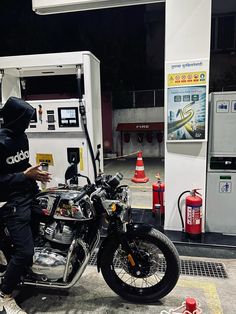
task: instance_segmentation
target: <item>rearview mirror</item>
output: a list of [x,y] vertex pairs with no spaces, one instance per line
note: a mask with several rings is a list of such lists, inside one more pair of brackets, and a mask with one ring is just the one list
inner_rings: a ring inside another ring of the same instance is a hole
[[75,164],[71,164],[67,169],[65,173],[65,179],[66,181],[72,178],[77,175],[77,165]]

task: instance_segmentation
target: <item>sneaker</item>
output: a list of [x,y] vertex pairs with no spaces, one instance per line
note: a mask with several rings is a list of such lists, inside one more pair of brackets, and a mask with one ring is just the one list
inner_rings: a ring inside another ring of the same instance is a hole
[[3,296],[0,296],[0,314],[28,314],[24,311],[18,306],[13,298],[7,295]]

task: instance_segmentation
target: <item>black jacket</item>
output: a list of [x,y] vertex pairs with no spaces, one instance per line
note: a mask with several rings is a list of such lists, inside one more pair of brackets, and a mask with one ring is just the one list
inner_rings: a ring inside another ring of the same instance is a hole
[[0,201],[9,201],[19,196],[30,193],[34,194],[38,192],[38,187],[35,180],[27,178],[23,173],[23,171],[30,167],[29,160],[29,146],[27,137],[24,131],[28,126],[34,110],[29,104],[20,99],[14,97],[10,97],[4,106],[2,112],[4,123],[3,127],[0,131]]

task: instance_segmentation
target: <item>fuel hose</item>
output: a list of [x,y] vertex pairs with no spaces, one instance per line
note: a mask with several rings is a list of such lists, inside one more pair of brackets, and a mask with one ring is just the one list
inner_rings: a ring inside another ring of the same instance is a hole
[[79,104],[79,108],[80,114],[82,119],[81,119],[83,124],[85,135],[87,141],[91,159],[92,161],[94,176],[94,181],[97,177],[97,172],[95,158],[93,149],[87,126],[87,122],[86,111],[85,106],[83,102],[82,90],[81,83],[81,67],[78,67],[77,70],[77,79]]

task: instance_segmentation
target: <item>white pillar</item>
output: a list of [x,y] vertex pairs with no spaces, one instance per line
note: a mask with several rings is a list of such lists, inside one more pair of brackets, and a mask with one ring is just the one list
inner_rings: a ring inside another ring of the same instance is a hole
[[[165,66],[165,124],[166,128],[165,133],[165,181],[166,185],[165,200],[165,207],[166,211],[165,220],[165,229],[170,230],[181,230],[181,223],[177,208],[177,201],[178,197],[183,191],[195,188],[200,188],[204,202],[205,200],[206,170],[207,146],[207,109],[206,112],[206,133],[205,140],[201,141],[192,140],[192,142],[179,140],[175,141],[167,141],[167,120],[168,98],[168,88],[170,88],[170,81],[168,81],[168,74],[177,73],[190,73],[203,71],[206,75],[206,81],[201,85],[206,85],[206,110],[208,106],[208,91],[209,69],[210,41],[211,13],[211,0],[166,0],[166,21]],[[184,87],[184,82],[179,84]],[[177,81],[174,87],[178,87]],[[204,217],[204,205],[203,207],[203,219]]]

